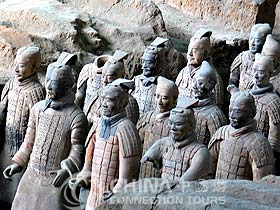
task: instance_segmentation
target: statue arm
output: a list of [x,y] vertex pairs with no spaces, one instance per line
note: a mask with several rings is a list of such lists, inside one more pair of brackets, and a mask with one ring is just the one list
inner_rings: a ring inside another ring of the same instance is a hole
[[142,164],[147,161],[153,162],[161,162],[162,158],[162,154],[163,142],[166,141],[166,138],[162,139],[160,139],[155,142],[147,151],[143,156],[141,160],[141,164]]
[[239,86],[240,74],[240,66],[242,63],[242,53],[240,53],[234,60],[230,68],[230,73],[229,84],[228,88],[227,88],[230,93],[238,91]]
[[269,104],[269,114],[268,112],[269,119],[269,128],[268,141],[269,141],[271,146],[272,146],[273,151],[280,152],[280,99],[275,101],[274,102]]
[[85,113],[79,112],[74,118],[71,124],[71,147],[69,155],[65,160],[61,161],[61,168],[67,170],[69,174],[70,175],[71,175],[81,170],[82,166],[83,166],[84,156],[84,146],[88,130],[88,125],[87,120],[84,114]]
[[28,126],[24,140],[19,150],[12,159],[13,161],[22,167],[23,167],[27,166],[29,159],[30,155],[32,151],[35,139],[36,133],[37,116],[39,111],[38,108],[38,104],[35,104],[31,110],[28,123]]
[[253,161],[252,165],[253,177],[253,181],[255,181],[259,180],[268,175],[271,175],[273,171],[273,164],[267,165],[265,165],[261,167],[257,167],[255,163]]
[[12,81],[11,80],[7,82],[4,87],[1,95],[0,108],[0,125],[3,126],[5,125],[6,117],[7,113],[8,101],[8,94],[10,87]]
[[210,158],[210,154],[207,148],[205,146],[205,148],[203,147],[198,150],[191,161],[190,167],[187,170],[183,175],[181,178],[181,180],[187,181],[191,181],[196,180],[199,178],[203,178],[207,176],[210,168],[211,159]]
[[85,82],[79,87],[77,87],[77,90],[75,96],[75,104],[81,108],[82,109],[84,105],[84,102],[86,93],[87,83]]
[[118,132],[117,136],[119,141],[119,176],[118,181],[114,188],[112,189],[113,193],[117,192],[125,186],[125,184],[126,184],[130,182],[134,180],[132,179],[137,179],[139,172],[139,162],[141,154],[141,141],[139,135],[135,126],[131,121],[127,120],[127,121],[119,124],[118,128]]
[[274,167],[274,158],[272,149],[270,144],[264,136],[260,134],[257,134],[260,136],[256,136],[254,141],[248,146],[249,154],[249,161],[251,165],[253,176],[253,180],[259,180],[263,177],[273,173]]
[[219,154],[220,146],[220,141],[217,141],[217,140],[214,135],[210,141],[208,147],[210,154],[211,162],[210,167],[211,165],[209,172],[209,178],[215,178],[216,171],[218,158]]
[[124,158],[120,153],[119,155],[120,159],[119,160],[119,176],[117,184],[114,187],[112,191],[115,193],[119,191],[127,184],[137,179],[139,170],[139,166],[140,154],[138,155]]
[[82,69],[79,75],[77,83],[77,87],[75,100],[75,104],[81,108],[82,110],[84,103],[84,101],[86,93],[87,86],[87,82],[89,75],[90,70],[91,72],[90,66],[91,68],[91,64],[86,64]]

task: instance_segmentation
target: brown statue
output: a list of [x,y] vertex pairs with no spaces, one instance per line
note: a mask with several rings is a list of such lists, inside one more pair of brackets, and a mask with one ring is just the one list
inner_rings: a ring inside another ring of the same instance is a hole
[[203,61],[200,67],[195,74],[192,80],[193,81],[192,88],[192,96],[199,100],[198,104],[193,107],[194,114],[196,121],[196,128],[197,138],[199,142],[208,145],[211,138],[218,128],[223,127],[221,126],[226,125],[227,121],[225,116],[221,109],[215,104],[215,100],[213,90],[217,82],[216,72],[212,66],[206,61]]
[[263,47],[261,54],[271,58],[273,61],[274,65],[274,69],[271,74],[270,81],[273,86],[275,92],[280,96],[280,43],[274,39],[272,35],[270,33],[268,36],[267,34],[266,40]]
[[138,176],[139,163],[141,152],[141,143],[139,135],[134,124],[126,117],[125,108],[128,103],[128,94],[126,90],[132,85],[133,81],[122,79],[118,79],[103,89],[102,96],[102,111],[103,115],[96,130],[92,127],[87,138],[86,148],[87,147],[85,162],[84,166],[82,170],[75,179],[70,180],[71,189],[75,190],[77,186],[89,186],[89,181],[91,178],[91,187],[89,196],[87,202],[87,210],[95,209],[100,203],[103,193],[106,191],[118,192],[125,184],[130,182]]
[[[102,86],[104,87],[111,83],[115,80],[119,78],[124,78],[125,74],[125,69],[123,59],[124,59],[129,55],[125,52],[120,50],[117,50],[114,54],[105,64],[103,68],[102,75]],[[101,95],[102,91],[101,89],[97,91],[97,93],[85,104],[84,109],[84,111],[87,117],[90,124],[95,125],[97,124],[102,115],[101,110],[102,100]],[[129,98],[129,102],[127,107],[126,108],[126,113],[128,118],[135,124],[136,124],[139,118],[139,108],[136,100],[129,94],[128,96]]]
[[53,63],[48,66],[45,83],[47,94],[47,98],[37,103],[32,107],[28,124],[28,128],[25,136],[24,141],[19,150],[12,159],[14,163],[6,168],[3,173],[6,179],[21,171],[26,167],[27,168],[19,184],[12,206],[12,210],[38,210],[36,209],[45,210],[54,209],[58,210],[63,209],[62,195],[62,191],[60,187],[66,179],[66,178],[79,171],[82,167],[84,156],[84,147],[87,131],[87,121],[85,116],[81,109],[74,103],[74,95],[71,89],[74,83],[72,73],[70,67],[59,63]]
[[[45,92],[37,77],[37,71],[41,64],[41,56],[39,48],[34,46],[26,46],[28,47],[23,47],[18,50],[14,62],[14,68],[15,78],[8,81],[2,92],[0,106],[0,118],[1,127],[5,129],[5,141],[2,139],[4,146],[0,156],[0,168],[2,172],[8,165],[12,164],[12,158],[19,149],[24,139],[25,133],[26,133],[28,120],[32,106],[39,101],[45,98]],[[10,204],[12,203],[18,184],[23,173],[19,173],[13,178],[12,182],[8,181],[1,176],[0,177],[0,202],[3,201]]]
[[79,75],[77,83],[77,87],[75,103],[86,112],[84,106],[87,107],[87,105],[91,99],[95,96],[99,89],[102,87],[101,82],[102,72],[104,65],[109,59],[111,56],[107,55],[103,55],[96,58],[93,63],[90,63],[84,66],[81,71]]
[[267,35],[270,34],[272,30],[269,24],[265,23],[258,23],[260,24],[255,24],[251,29],[250,35],[249,38],[249,50],[241,52],[234,60],[230,68],[230,72],[229,85],[227,89],[231,94],[239,90],[240,89],[241,90],[250,89],[253,85],[253,77],[254,73],[252,70],[252,66],[255,59],[255,55],[256,53],[260,53],[264,44]]
[[131,93],[133,97],[137,100],[139,106],[139,110],[140,114],[156,109],[155,96],[157,81],[157,79],[161,72],[159,68],[158,68],[160,60],[159,57],[160,53],[164,48],[166,42],[167,44],[168,39],[157,37],[145,50],[143,55],[141,59],[142,68],[143,72],[142,74],[134,78],[135,84],[135,90]]
[[[203,60],[209,60],[209,56],[211,49],[210,37],[212,33],[211,31],[199,30],[191,39],[188,47],[187,58],[188,62],[187,66],[182,69],[179,74],[176,80],[176,83],[179,89],[179,97],[184,96],[191,97],[192,87],[192,81],[195,74],[200,68]],[[216,105],[222,106],[224,102],[223,82],[219,74],[216,71],[217,82],[213,91],[214,93],[214,97]]]
[[274,155],[276,159],[276,171],[277,175],[280,175],[280,99],[278,95],[273,92],[273,87],[270,81],[270,76],[273,71],[274,67],[273,60],[258,53],[255,56],[255,60],[252,68],[255,73],[254,78],[254,85],[251,92],[255,100],[256,108],[256,114],[255,118],[257,122],[258,131],[266,137],[270,143],[274,152]]
[[241,91],[233,94],[230,101],[229,114],[230,124],[222,127],[216,131],[209,144],[209,148],[212,159],[212,168],[211,172],[213,177],[217,179],[237,179],[258,180],[267,175],[272,174],[274,165],[274,160],[272,148],[266,138],[256,130],[256,120],[254,119],[256,112],[256,108],[253,96],[248,91]]
[[200,178],[204,178],[207,174],[210,167],[210,155],[206,146],[198,142],[194,131],[195,125],[195,120],[193,112],[191,109],[186,109],[188,102],[185,97],[183,97],[178,99],[178,103],[176,108],[172,109],[169,118],[168,126],[170,127],[170,133],[168,137],[161,138],[152,145],[144,155],[141,160],[141,165],[147,161],[153,162],[154,166],[158,168],[162,165],[162,178],[173,180],[196,180]]
[[[178,88],[174,82],[163,77],[159,76],[158,79],[158,83],[157,83],[155,100],[156,100],[157,109],[146,113],[142,115],[137,124],[137,128],[139,132],[142,143],[143,148],[142,153],[143,154],[150,148],[155,141],[161,138],[169,136],[168,117],[169,119],[171,109],[175,107],[176,105],[178,94]],[[157,177],[161,177],[161,171],[154,168],[152,162],[145,162],[140,168],[139,178]]]

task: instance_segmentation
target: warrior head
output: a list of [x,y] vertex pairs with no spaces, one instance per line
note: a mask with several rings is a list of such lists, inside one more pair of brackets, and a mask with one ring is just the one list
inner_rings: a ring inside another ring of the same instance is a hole
[[115,80],[119,78],[124,78],[125,74],[124,60],[128,55],[129,54],[125,52],[120,50],[116,50],[113,56],[109,58],[107,62],[104,65],[102,72],[102,81],[104,86],[111,83]]
[[15,76],[18,81],[22,81],[27,78],[28,78],[36,73],[41,64],[41,57],[40,50],[38,47],[32,46],[26,46],[19,49],[18,49],[15,60],[14,61],[14,68]]
[[254,72],[254,82],[256,86],[260,88],[268,86],[270,83],[270,78],[271,74],[273,71],[274,67],[273,60],[270,58],[260,54],[261,53],[257,53],[255,56],[255,60],[253,64],[252,68]]
[[163,50],[165,46],[165,44],[168,40],[168,39],[157,37],[145,50],[143,55],[141,59],[141,63],[144,76],[149,77],[158,75],[160,73],[159,64],[160,60],[159,58],[161,57],[160,54]]
[[229,110],[229,115],[230,125],[235,128],[237,129],[245,126],[249,124],[254,118],[256,114],[256,108],[254,98],[248,91],[240,91],[235,93],[231,96]]
[[266,40],[263,46],[263,48],[261,54],[266,56],[272,59],[274,63],[274,69],[275,69],[279,66],[280,58],[280,43],[275,39],[274,38],[270,33],[268,36],[267,34]]
[[156,97],[156,102],[158,111],[162,113],[165,112],[169,111],[176,106],[177,99],[179,94],[177,85],[172,81],[160,76],[157,80]]
[[125,109],[128,103],[128,90],[134,88],[134,81],[129,80],[125,79],[118,79],[108,85],[103,89],[101,97],[102,97],[102,114],[107,117],[112,117],[117,114],[125,111]]
[[198,98],[196,99],[202,100],[208,98],[212,92],[217,82],[216,71],[213,66],[208,63],[207,61],[203,61],[200,68],[199,69],[195,74],[192,81],[192,93],[193,97]]
[[188,64],[192,65],[196,67],[200,66],[203,60],[207,60],[208,57],[210,53],[211,49],[210,37],[212,33],[211,31],[204,30],[200,29],[202,30],[197,31],[193,37],[191,39],[188,48],[187,56]]
[[269,24],[265,23],[258,23],[260,24],[255,24],[251,29],[251,30],[249,38],[249,48],[250,52],[254,54],[262,52],[261,51],[263,46],[266,39],[266,36],[269,34],[271,34],[272,30]]
[[64,65],[60,63],[56,62],[52,63],[48,66],[45,81],[45,85],[48,99],[57,100],[70,93],[74,84],[73,73],[72,75],[71,67],[67,65]]
[[168,125],[170,129],[170,137],[175,141],[181,141],[185,139],[193,134],[195,127],[195,123],[196,125],[194,114],[190,107],[197,103],[197,100],[192,99],[187,97],[180,97],[179,96],[178,101],[176,108],[172,109],[170,115],[168,122]]

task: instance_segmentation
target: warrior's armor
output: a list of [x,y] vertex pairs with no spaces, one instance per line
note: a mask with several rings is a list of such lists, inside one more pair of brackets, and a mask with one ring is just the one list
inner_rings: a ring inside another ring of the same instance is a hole
[[83,164],[84,144],[87,132],[87,121],[85,116],[81,109],[74,104],[74,96],[66,96],[65,102],[53,102],[49,103],[48,100],[44,100],[34,105],[31,111],[30,119],[28,125],[28,129],[23,143],[20,149],[13,158],[13,161],[23,167],[28,167],[22,178],[17,191],[13,205],[13,209],[43,209],[63,209],[60,195],[61,189],[53,186],[52,182],[56,174],[54,172],[55,170],[66,169],[68,173],[73,174],[81,170]]
[[260,133],[261,133],[267,138],[271,145],[274,151],[280,153],[280,100],[279,96],[275,93],[274,94],[272,85],[269,86],[264,88],[252,89],[251,92],[255,100],[256,108],[256,114],[255,118],[257,122],[257,128]]
[[[21,82],[15,79],[12,79],[8,81],[3,90],[1,97],[1,101],[0,105],[2,122],[3,129],[5,125],[5,137],[4,148],[1,153],[1,166],[0,168],[2,172],[8,165],[12,163],[12,158],[19,149],[23,141],[27,128],[28,121],[31,109],[34,104],[41,100],[45,98],[45,92],[42,86],[39,82],[36,75],[35,75],[28,78]],[[22,173],[15,176],[12,183],[1,178],[0,182],[3,190],[0,197],[5,196],[11,204],[14,197],[19,182],[22,175]]]
[[211,98],[210,98],[203,100],[199,100],[198,105],[194,106],[193,108],[194,114],[196,121],[196,130],[198,142],[205,144],[207,146],[212,136],[213,136],[217,129],[221,127],[227,123],[226,117],[219,107],[212,102],[214,100]]
[[95,96],[98,90],[102,87],[101,80],[102,75],[102,71],[104,64],[108,61],[111,56],[105,55],[103,55],[96,58],[93,63],[90,63],[84,66],[81,71],[78,78],[77,86],[77,90],[75,103],[82,108],[84,107],[84,112],[86,108],[87,110],[87,105],[91,99],[91,98]]
[[273,170],[274,164],[273,152],[269,143],[263,135],[256,131],[256,123],[254,119],[250,124],[239,129],[235,129],[229,125],[219,128],[209,143],[209,147],[212,158],[212,172],[216,179],[239,179],[256,180],[260,179],[264,176],[271,174]]
[[146,77],[143,75],[139,75],[134,78],[135,84],[135,89],[131,94],[136,100],[137,101],[139,106],[139,110],[140,114],[151,111],[156,109],[155,95],[156,91],[157,81],[157,77],[149,77],[151,78]]
[[273,86],[274,92],[278,94],[279,97],[280,95],[280,66],[278,66],[276,70],[275,68],[272,73],[270,78],[270,82]]
[[108,119],[102,118],[97,128],[92,127],[87,139],[86,148],[87,146],[86,163],[91,163],[91,188],[87,204],[87,209],[95,209],[99,205],[102,194],[106,191],[112,190],[114,180],[115,182],[119,177],[119,165],[121,159],[141,155],[141,144],[139,136],[135,126],[130,120],[126,118],[125,113],[120,113]]
[[[192,85],[192,81],[195,74],[200,68],[201,67],[198,67],[196,68],[191,65],[188,65],[182,69],[179,74],[176,80],[176,85],[178,86],[179,92],[179,97],[183,96],[190,97],[191,97]],[[217,71],[216,73],[217,80],[217,84],[215,86],[213,91],[215,96],[215,101],[217,105],[222,106],[224,103],[223,81]]]
[[240,90],[251,89],[253,85],[253,81],[254,73],[252,69],[253,64],[255,59],[255,54],[252,53],[248,50],[240,53],[234,60],[231,66],[230,71],[230,83],[234,85],[240,89]]
[[[137,126],[142,143],[142,154],[145,154],[148,149],[154,144],[156,140],[160,139],[163,137],[167,137],[169,134],[168,120],[170,113],[170,111],[165,112],[163,113],[159,113],[155,111],[151,111],[147,113],[146,113],[140,118],[138,123]],[[150,162],[146,162],[140,166],[140,171],[139,176],[140,180],[142,178],[156,177],[160,178],[161,176],[161,171],[154,168],[152,163]]]
[[[177,180],[181,178],[186,171],[187,171],[191,164],[193,157],[201,151],[203,150],[207,150],[206,146],[202,144],[197,142],[195,133],[192,133],[186,140],[186,138],[180,141],[176,142],[169,137],[165,137],[155,142],[150,149],[146,152],[145,156],[147,156],[156,161],[159,162],[159,165],[162,164],[162,178],[173,180]],[[203,174],[200,175],[203,176]]]

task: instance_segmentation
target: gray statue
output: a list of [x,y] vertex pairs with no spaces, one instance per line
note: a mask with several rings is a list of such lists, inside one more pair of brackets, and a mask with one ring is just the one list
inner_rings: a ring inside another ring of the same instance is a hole
[[262,133],[268,140],[272,147],[276,161],[275,165],[276,167],[276,174],[280,176],[280,99],[278,95],[273,91],[273,87],[270,81],[270,76],[274,69],[273,60],[258,53],[255,56],[255,60],[252,68],[254,71],[254,85],[251,92],[255,100],[256,108],[256,114],[255,118],[257,122],[257,127],[260,133]]
[[271,34],[272,30],[269,24],[265,23],[258,23],[260,24],[255,24],[251,29],[250,35],[249,38],[249,50],[241,52],[234,60],[230,68],[230,74],[228,90],[231,94],[238,91],[239,89],[241,90],[250,89],[253,85],[253,77],[254,73],[252,69],[252,66],[255,59],[255,55],[256,53],[260,53],[265,42],[266,36],[269,34]]
[[12,159],[14,163],[6,168],[3,173],[5,178],[9,179],[16,173],[21,172],[26,166],[27,168],[19,184],[12,206],[12,210],[45,210],[54,209],[58,210],[63,209],[62,190],[60,187],[66,179],[81,170],[84,158],[84,147],[87,131],[87,121],[85,116],[81,109],[73,103],[75,97],[71,90],[74,83],[70,66],[53,63],[48,66],[45,83],[47,94],[47,98],[37,103],[32,107],[29,119],[28,126],[24,141],[19,150]]
[[157,79],[161,72],[159,68],[158,68],[160,60],[159,56],[162,49],[163,50],[166,42],[168,42],[168,39],[157,37],[145,50],[143,55],[141,59],[142,68],[143,72],[142,74],[134,78],[135,84],[135,90],[131,93],[133,97],[137,100],[139,106],[139,110],[140,114],[156,109],[155,96],[157,82]]
[[[45,92],[37,77],[37,71],[41,64],[41,56],[39,48],[34,46],[21,47],[17,52],[14,62],[14,68],[15,78],[8,81],[2,92],[0,106],[0,122],[5,134],[5,141],[3,138],[4,147],[0,155],[0,170],[3,171],[8,165],[12,164],[12,158],[19,149],[24,139],[26,133],[28,120],[32,106],[39,101],[45,98]],[[0,202],[2,201],[11,204],[14,198],[18,184],[22,175],[22,173],[15,175],[12,181],[8,181],[2,176],[0,176]]]
[[107,55],[101,55],[103,56],[98,56],[94,61],[93,63],[90,63],[84,66],[81,71],[78,78],[76,96],[75,103],[86,112],[84,106],[87,107],[87,105],[91,99],[95,96],[98,90],[102,87],[101,82],[102,72],[104,64],[108,61],[111,56]]
[[[87,138],[86,147],[87,147],[85,163],[83,169],[78,175],[78,176],[70,181],[71,188],[75,191],[76,187],[79,186],[90,187],[90,193],[87,202],[86,210],[96,209],[100,203],[103,194],[107,191],[111,191],[111,194],[119,191],[128,183],[137,178],[138,174],[141,151],[141,142],[135,126],[126,116],[125,108],[128,103],[128,96],[127,89],[134,85],[132,80],[118,79],[103,89],[102,94],[102,118],[101,118],[97,128],[92,127]],[[91,180],[91,184],[90,186],[89,180]]]
[[[156,110],[151,111],[146,113],[142,115],[137,124],[137,128],[139,132],[142,143],[143,150],[142,153],[144,154],[152,145],[157,140],[161,138],[169,136],[168,118],[169,119],[171,109],[175,107],[177,102],[178,94],[178,88],[174,82],[163,77],[159,76],[158,79],[158,83],[156,89],[156,94],[155,98],[157,107]],[[147,162],[142,164],[140,168],[139,178],[157,177],[161,177],[161,171],[154,168],[152,162]]]
[[268,36],[267,34],[266,40],[263,47],[261,54],[266,56],[272,59],[274,64],[274,69],[271,74],[270,78],[270,82],[273,86],[274,91],[280,96],[280,44],[270,33]]
[[168,126],[170,127],[170,133],[168,137],[161,138],[153,144],[143,156],[140,163],[143,164],[147,161],[153,162],[154,166],[159,169],[162,165],[162,178],[173,180],[188,180],[186,181],[196,180],[200,178],[204,178],[207,174],[210,167],[210,155],[206,146],[198,142],[194,131],[195,127],[195,120],[193,112],[191,109],[186,109],[190,103],[183,97],[178,99],[177,107],[171,110]]
[[[119,78],[124,78],[125,74],[125,69],[123,59],[124,59],[129,55],[125,52],[120,50],[116,50],[114,54],[105,64],[103,68],[102,77],[102,86],[104,87],[111,83],[115,80]],[[101,112],[102,99],[101,97],[102,89],[99,89],[96,93],[84,106],[84,111],[87,117],[90,124],[91,125],[97,126],[97,124],[102,115]],[[128,97],[129,97],[129,101],[126,110],[127,117],[135,124],[136,124],[139,118],[139,109],[137,101],[129,94]]]
[[[212,33],[211,31],[199,30],[194,35],[191,39],[188,48],[187,56],[188,62],[187,66],[182,69],[179,74],[176,80],[176,83],[179,89],[179,97],[184,96],[191,97],[192,87],[192,81],[195,74],[200,68],[203,61],[206,60],[210,60],[209,56],[211,49],[210,37]],[[223,82],[219,74],[215,70],[217,79],[217,81],[213,91],[214,95],[215,103],[221,107],[224,103],[223,97],[224,93]]]
[[199,70],[198,69],[193,78],[192,91],[192,96],[199,100],[198,104],[193,107],[194,114],[196,121],[196,128],[197,138],[199,142],[208,145],[209,141],[217,129],[221,127],[227,123],[226,117],[222,111],[215,103],[215,99],[214,95],[213,90],[217,82],[216,72],[214,68],[207,61],[203,61]]
[[211,175],[217,179],[237,179],[258,180],[267,175],[272,174],[274,166],[274,160],[272,148],[266,138],[262,134],[257,131],[256,124],[256,120],[254,119],[256,112],[256,108],[253,96],[248,91],[241,91],[233,94],[230,101],[229,114],[230,124],[222,127],[216,131],[208,146],[211,154],[212,164]]

